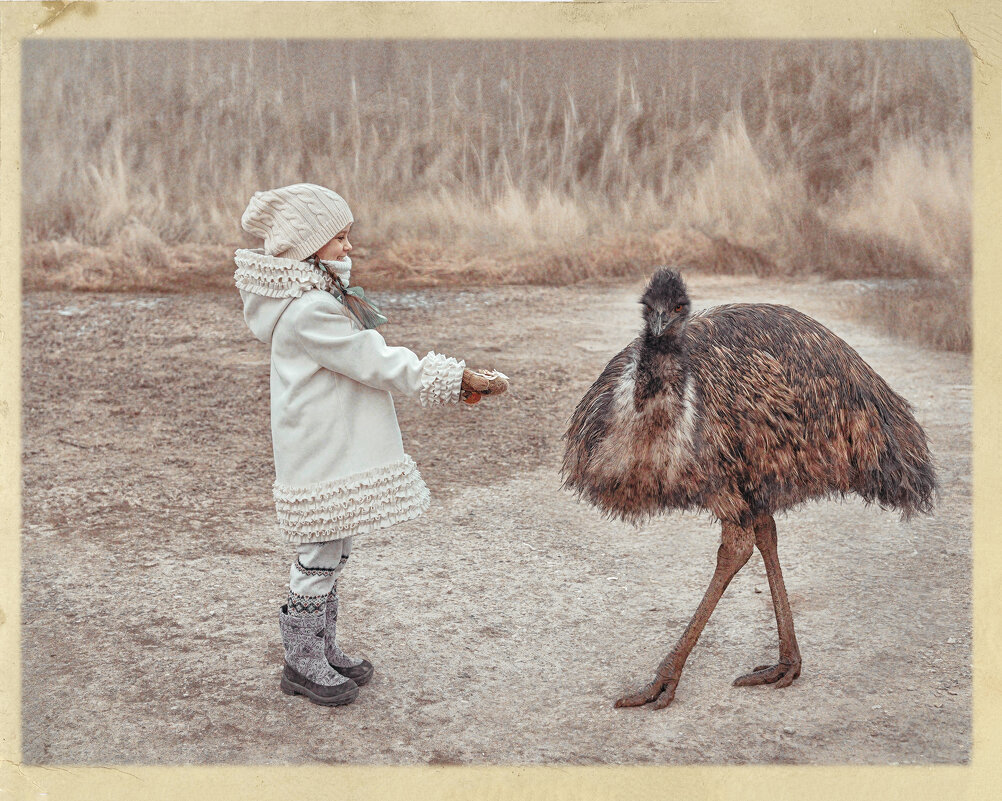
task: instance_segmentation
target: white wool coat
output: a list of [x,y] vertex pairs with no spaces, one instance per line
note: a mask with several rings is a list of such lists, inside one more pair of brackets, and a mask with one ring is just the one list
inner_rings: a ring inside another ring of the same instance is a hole
[[[404,451],[391,393],[417,398],[422,405],[459,402],[464,362],[430,351],[423,359],[406,348],[389,346],[377,330],[361,328],[329,289],[331,278],[310,263],[266,255],[260,250],[237,250],[235,280],[244,304],[244,317],[253,334],[271,348],[271,422],[275,469],[274,496],[280,529],[290,542],[319,542],[365,533],[417,517],[429,506],[429,493],[413,460]],[[331,263],[347,285],[351,261],[347,259]]]

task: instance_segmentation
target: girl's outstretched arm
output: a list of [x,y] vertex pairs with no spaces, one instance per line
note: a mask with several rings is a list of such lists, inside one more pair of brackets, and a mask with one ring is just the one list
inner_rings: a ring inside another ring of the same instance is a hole
[[318,290],[307,294],[297,301],[292,324],[299,342],[307,354],[322,367],[378,389],[418,398],[422,405],[459,402],[465,362],[430,351],[422,360],[408,348],[387,345],[381,334],[374,329],[356,330],[339,302],[330,294]]

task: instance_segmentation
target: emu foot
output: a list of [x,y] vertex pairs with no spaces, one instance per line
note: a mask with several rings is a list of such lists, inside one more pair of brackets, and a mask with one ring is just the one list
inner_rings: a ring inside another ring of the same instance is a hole
[[679,679],[675,677],[664,681],[656,679],[645,687],[639,692],[619,698],[614,704],[615,708],[639,706],[654,702],[651,709],[662,709],[668,706],[673,700]]
[[753,686],[763,684],[775,684],[776,688],[789,686],[801,673],[801,661],[798,656],[796,659],[781,659],[778,664],[758,666],[751,672],[743,675],[734,680],[733,686]]

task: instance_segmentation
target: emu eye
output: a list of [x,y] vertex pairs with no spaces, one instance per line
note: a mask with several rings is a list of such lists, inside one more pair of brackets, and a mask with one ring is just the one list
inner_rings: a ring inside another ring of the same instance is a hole
[[680,312],[683,310],[684,306],[683,304],[679,304],[673,309],[676,313]]

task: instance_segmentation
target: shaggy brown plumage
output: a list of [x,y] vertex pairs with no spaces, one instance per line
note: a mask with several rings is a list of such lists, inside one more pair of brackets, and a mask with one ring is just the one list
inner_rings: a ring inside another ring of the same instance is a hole
[[[569,425],[563,466],[564,484],[610,515],[636,523],[667,509],[707,510],[722,522],[725,536],[717,566],[723,588],[750,555],[754,541],[763,550],[778,618],[788,606],[775,551],[775,528],[772,515],[807,500],[856,493],[866,501],[899,510],[904,517],[932,510],[935,479],[925,435],[904,399],[897,395],[850,346],[812,318],[785,306],[761,304],[726,305],[691,315],[688,295],[679,273],[663,268],[653,276],[642,299],[645,322],[644,333],[614,357],[577,406]],[[787,670],[775,677],[779,665],[764,679],[787,684],[800,672],[791,617],[788,626]],[[685,661],[679,643],[658,692],[664,694]],[[620,700],[619,705],[647,702],[649,693]],[[706,618],[716,601],[708,590]]]

